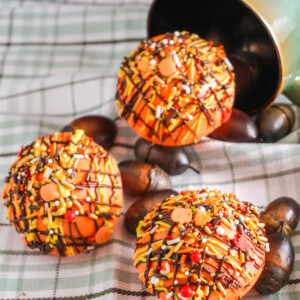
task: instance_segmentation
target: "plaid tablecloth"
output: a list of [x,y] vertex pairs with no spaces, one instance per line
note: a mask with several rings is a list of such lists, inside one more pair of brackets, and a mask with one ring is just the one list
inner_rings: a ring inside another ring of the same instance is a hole
[[[0,0],[0,177],[4,178],[21,145],[29,143],[36,138],[58,130],[74,118],[88,114],[101,114],[114,117],[118,114],[114,99],[117,70],[123,56],[128,55],[146,34],[146,15],[151,0],[60,0],[32,1]],[[6,219],[6,209],[1,204],[0,215],[0,299],[68,299],[72,300],[91,299],[157,299],[149,295],[140,282],[136,271],[132,264],[134,238],[125,231],[123,226],[124,216],[120,218],[110,241],[97,250],[71,258],[61,258],[41,255],[26,248]],[[300,201],[300,122],[298,117],[294,131],[279,144],[235,144],[206,140],[189,148],[193,166],[201,170],[200,176],[188,170],[184,175],[172,177],[174,188],[179,191],[190,185],[215,187],[227,192],[234,192],[241,199],[262,207],[277,197],[285,195]],[[292,238],[297,253],[295,268],[288,285],[276,295],[251,299],[300,299],[300,227]],[[133,144],[137,137],[124,121],[118,121],[119,131],[117,142]],[[119,161],[134,158],[132,150],[115,146],[111,151]],[[126,197],[124,211],[133,200]],[[287,101],[282,96],[277,101]],[[299,110],[295,108],[298,116]]]

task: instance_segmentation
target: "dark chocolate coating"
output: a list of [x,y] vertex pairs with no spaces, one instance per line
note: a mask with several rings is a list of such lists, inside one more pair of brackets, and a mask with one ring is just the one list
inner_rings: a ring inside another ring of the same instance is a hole
[[241,111],[234,108],[229,121],[224,124],[213,132],[210,136],[211,138],[224,141],[244,143],[242,142],[252,142],[256,140],[258,136],[258,134],[256,126],[252,119],[248,115]]
[[127,231],[132,234],[136,236],[136,229],[140,220],[142,220],[148,212],[150,212],[153,207],[158,203],[161,203],[165,198],[170,197],[172,194],[175,195],[178,193],[176,191],[169,189],[165,189],[167,190],[155,191],[154,191],[146,195],[142,198],[138,198],[128,209],[125,214],[124,225]]
[[85,116],[74,120],[68,125],[63,128],[60,132],[72,132],[77,129],[83,129],[88,136],[93,138],[95,142],[102,146],[103,148],[108,149],[113,146],[115,139],[117,135],[117,127],[114,121],[106,117],[98,115],[92,115],[88,116]]
[[270,203],[266,208],[266,212],[270,213],[276,216],[282,221],[283,221],[288,224],[291,228],[293,231],[297,226],[299,221],[300,215],[300,210],[299,205],[294,199],[287,197],[280,197]]
[[189,159],[187,155],[182,147],[172,147],[160,146],[152,143],[144,139],[141,138],[137,140],[134,149],[135,155],[137,160],[157,165],[167,172],[168,174],[173,175],[183,174],[189,166]]
[[255,289],[262,294],[267,294],[274,293],[281,289],[285,285],[287,284],[290,275],[294,267],[295,253],[293,245],[289,237],[279,231],[268,236],[268,241],[270,245],[270,252],[266,256],[266,260],[264,269],[260,277],[255,285]]
[[152,165],[148,163],[131,160],[126,160],[128,161],[123,161],[118,164],[120,169],[123,186],[125,192],[130,195],[143,195],[151,191],[167,189],[171,188],[172,184],[170,178],[166,172],[156,165]]
[[295,114],[293,110],[290,106],[282,104],[276,104],[263,111],[257,116],[256,123],[259,131],[259,135],[260,139],[264,142],[275,142],[279,140],[291,132],[295,122]]

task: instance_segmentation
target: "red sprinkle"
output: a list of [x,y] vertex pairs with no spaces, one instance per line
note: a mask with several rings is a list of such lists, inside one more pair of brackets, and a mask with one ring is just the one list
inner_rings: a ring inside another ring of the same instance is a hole
[[76,216],[74,212],[72,211],[67,211],[65,215],[65,219],[70,222],[73,222],[75,220]]

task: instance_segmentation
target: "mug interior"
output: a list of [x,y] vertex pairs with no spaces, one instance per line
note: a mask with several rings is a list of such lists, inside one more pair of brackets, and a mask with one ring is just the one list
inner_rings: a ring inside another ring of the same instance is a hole
[[267,28],[257,14],[252,11],[246,4],[239,0],[155,0],[152,4],[148,16],[148,20],[147,29],[149,38],[166,32],[170,32],[186,30],[195,33],[208,40],[212,40],[217,45],[223,44],[226,51],[236,70],[236,83],[237,87],[236,94],[235,107],[249,114],[255,114],[270,105],[274,100],[280,88],[281,80],[281,69],[279,56],[273,39]]

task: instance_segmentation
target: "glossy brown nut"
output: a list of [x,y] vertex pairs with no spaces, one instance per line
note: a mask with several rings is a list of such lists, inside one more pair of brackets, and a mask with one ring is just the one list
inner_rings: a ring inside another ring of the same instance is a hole
[[256,140],[258,135],[257,129],[255,124],[249,116],[243,112],[237,109],[233,109],[232,114],[228,122],[227,122],[213,132],[209,137],[219,140],[233,142],[241,143],[246,142],[252,142]]
[[62,132],[70,131],[71,132],[77,129],[84,129],[86,135],[93,138],[95,142],[102,146],[103,148],[108,149],[113,146],[117,133],[117,128],[116,123],[112,120],[106,117],[98,115],[92,115],[88,116],[85,116],[74,120],[68,125],[64,127],[61,131]]
[[295,114],[291,106],[283,104],[276,104],[268,108],[263,111],[257,116],[256,123],[259,133],[259,138],[264,142],[275,142],[279,140],[285,136],[290,133],[295,123]]
[[138,198],[128,209],[125,214],[124,224],[127,231],[132,234],[136,236],[136,229],[140,220],[144,220],[143,219],[147,213],[151,211],[151,210],[157,203],[161,203],[163,199],[164,199],[171,196],[172,194],[176,196],[177,192],[173,190],[167,189],[168,190],[155,191],[150,193],[146,195],[142,198]]
[[267,237],[268,236],[273,233],[275,232],[279,232],[280,231],[289,236],[291,236],[293,232],[293,231],[290,226],[278,218],[277,216],[265,211],[264,211],[260,213],[260,222],[265,224],[265,229]]
[[290,275],[293,269],[294,265],[295,257],[295,253],[293,245],[289,237],[279,231],[268,236],[268,240],[270,247],[270,252],[266,256],[265,266],[263,272],[254,286],[257,291],[262,294],[268,294],[275,293],[287,284]]
[[159,190],[168,189],[172,187],[172,184],[170,178],[167,173],[158,166],[143,162],[139,162],[134,160],[126,160],[128,161],[123,161],[118,164],[121,174],[122,181],[124,190],[127,194],[132,195],[143,195],[149,192]]
[[156,145],[141,138],[137,140],[134,149],[135,155],[137,160],[150,163],[151,164],[156,164],[164,170],[171,175],[176,175],[181,174],[186,171],[186,169],[190,167],[189,164],[189,159],[187,155],[184,151],[182,147],[169,147]]
[[283,221],[290,226],[293,231],[297,226],[299,221],[300,215],[300,210],[299,205],[294,199],[287,197],[280,197],[271,202],[266,208],[265,211],[275,216],[280,220]]

